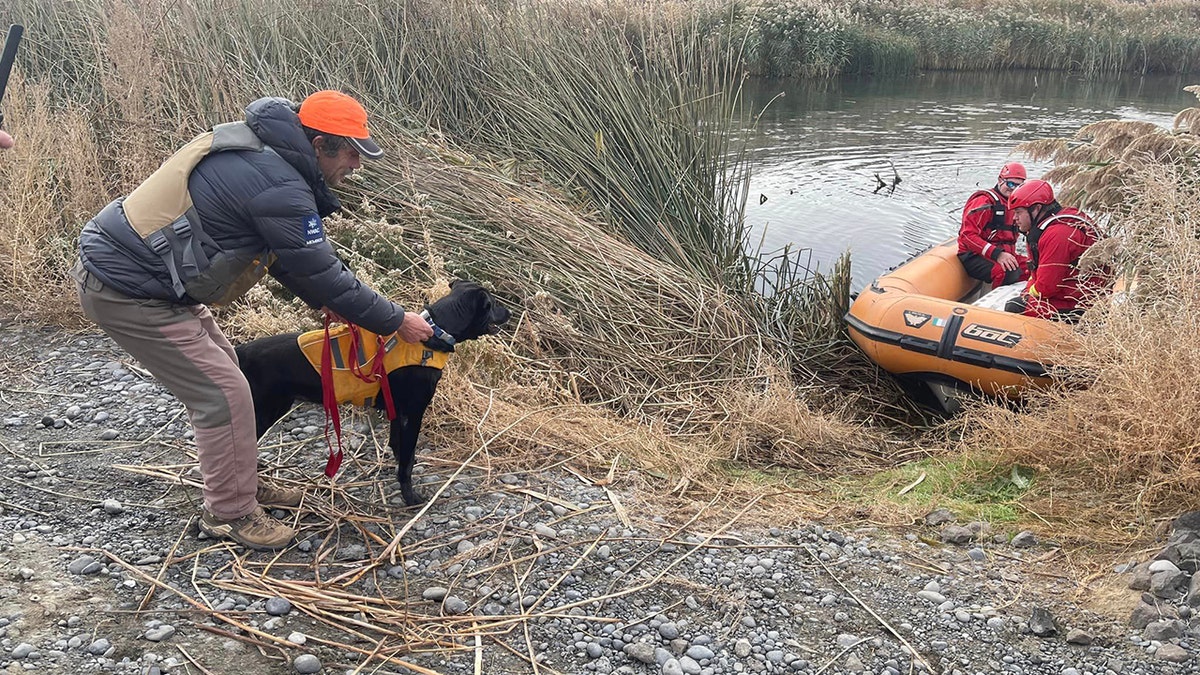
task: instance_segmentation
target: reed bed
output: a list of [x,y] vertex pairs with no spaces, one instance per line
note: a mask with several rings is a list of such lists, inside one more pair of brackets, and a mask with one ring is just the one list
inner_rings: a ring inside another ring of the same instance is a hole
[[[1193,431],[1200,422],[1200,409],[1192,393],[1200,375],[1200,360],[1194,347],[1200,331],[1200,304],[1193,289],[1200,280],[1200,244],[1196,237],[1200,221],[1200,137],[1193,122],[1199,113],[1194,107],[1179,113],[1172,131],[1136,122],[1102,122],[1084,127],[1075,138],[1032,143],[1025,149],[1057,163],[1047,177],[1060,183],[1063,204],[1084,203],[1089,209],[1110,214],[1109,240],[1094,263],[1110,265],[1128,288],[1090,310],[1081,327],[1081,353],[1072,354],[1074,386],[1037,393],[1022,412],[987,405],[971,411],[962,421],[963,447],[983,449],[1005,462],[1040,468],[1036,489],[1022,501],[1031,510],[1068,527],[1069,536],[1104,542],[1126,541],[1153,531],[1163,520],[1200,506],[1200,454]],[[1200,97],[1200,87],[1187,88]]]
[[990,4],[975,0],[849,0],[842,2],[759,0],[737,5],[730,19],[745,38],[747,62],[754,73],[779,76],[829,77],[849,73],[869,73],[885,76],[908,74],[923,69],[966,70],[1003,70],[1019,68],[1072,71],[1090,76],[1126,72],[1188,73],[1200,69],[1200,16],[1194,3],[1181,0],[1134,2],[1123,0],[1020,0]]
[[[487,282],[517,313],[507,339],[466,346],[454,361],[431,437],[460,443],[508,429],[493,451],[545,464],[576,456],[585,466],[651,469],[650,491],[705,495],[724,488],[725,465],[802,467],[842,473],[887,464],[893,443],[869,426],[853,422],[850,405],[824,376],[863,367],[840,336],[849,289],[848,263],[817,276],[803,266],[800,250],[761,255],[749,250],[740,208],[745,198],[744,156],[728,142],[730,126],[742,124],[737,54],[705,32],[712,27],[680,7],[612,9],[547,2],[485,5],[450,1],[374,3],[351,19],[337,4],[273,0],[129,0],[36,3],[12,0],[13,15],[32,26],[13,100],[41,106],[36,113],[9,107],[15,133],[30,143],[0,167],[14,182],[23,167],[90,167],[79,179],[56,171],[40,182],[15,182],[17,193],[71,197],[74,208],[13,209],[0,214],[0,254],[8,265],[8,303],[31,316],[72,320],[74,292],[64,275],[80,225],[108,199],[126,191],[197,130],[240,116],[239,107],[265,93],[294,97],[328,85],[357,93],[368,103],[390,157],[371,166],[345,191],[346,217],[327,224],[340,253],[364,281],[413,307],[458,276]],[[239,339],[311,326],[314,317],[281,288],[260,284],[247,301],[221,313],[221,324]],[[88,141],[80,145],[53,144],[72,123]]]

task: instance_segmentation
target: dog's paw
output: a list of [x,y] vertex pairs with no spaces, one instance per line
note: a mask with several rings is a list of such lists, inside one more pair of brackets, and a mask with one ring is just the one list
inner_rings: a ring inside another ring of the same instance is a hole
[[401,489],[402,498],[407,506],[416,506],[424,503],[426,499],[422,494],[413,488],[411,484],[406,485],[402,484]]

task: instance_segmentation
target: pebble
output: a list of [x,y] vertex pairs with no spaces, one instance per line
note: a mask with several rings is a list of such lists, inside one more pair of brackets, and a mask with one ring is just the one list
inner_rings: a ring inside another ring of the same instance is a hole
[[286,640],[293,644],[299,645],[303,645],[306,643],[307,639],[306,635],[300,632],[292,632],[287,636]]
[[91,643],[88,647],[87,651],[92,654],[97,656],[105,654],[112,646],[110,641],[104,638],[100,638]]
[[282,616],[291,612],[293,608],[292,603],[287,599],[279,597],[273,597],[266,600],[265,605],[265,610],[268,615],[275,616]]
[[304,654],[296,657],[293,663],[293,667],[297,673],[308,674],[318,673],[322,668],[322,663],[316,656],[309,654]]
[[694,645],[686,650],[686,656],[687,656],[697,661],[701,661],[713,658],[714,652],[706,646],[702,645]]
[[685,672],[680,661],[674,658],[672,658],[662,664],[662,670],[661,668],[662,675],[684,675]]
[[110,498],[103,500],[102,507],[105,512],[110,515],[118,515],[124,513],[125,509],[119,500]]
[[744,638],[740,638],[735,642],[734,649],[735,655],[741,658],[745,658],[749,656],[752,650],[752,646],[749,640]]
[[450,596],[445,599],[443,606],[446,613],[453,615],[461,615],[467,613],[469,606],[464,600],[456,596]]
[[425,589],[422,593],[422,597],[426,600],[438,602],[442,601],[447,596],[449,592],[445,587],[437,586],[432,586]]
[[921,598],[926,600],[936,605],[939,605],[946,602],[946,598],[939,593],[932,591],[924,590],[918,592],[916,595]]
[[28,643],[22,643],[14,647],[11,653],[12,658],[17,659],[24,659],[34,652],[35,648],[34,646]]
[[146,639],[153,642],[160,642],[172,636],[176,633],[176,629],[172,625],[163,624],[163,625],[147,630],[145,634]]
[[86,575],[95,574],[101,571],[102,565],[91,556],[85,554],[71,562],[68,566],[68,572],[75,575]]

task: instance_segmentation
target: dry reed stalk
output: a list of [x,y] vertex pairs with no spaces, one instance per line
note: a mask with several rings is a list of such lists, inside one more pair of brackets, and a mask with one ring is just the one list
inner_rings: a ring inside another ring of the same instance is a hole
[[[1193,129],[1170,131],[1142,124],[1107,122],[1089,126],[1080,132],[1081,145],[1070,153],[1070,160],[1089,162],[1096,157],[1122,169],[1098,181],[1080,168],[1066,186],[1103,203],[1115,197],[1110,228],[1116,243],[1108,262],[1129,284],[1122,295],[1093,309],[1080,327],[1081,351],[1073,357],[1074,387],[1036,394],[1023,414],[993,406],[972,410],[961,423],[966,447],[984,448],[1002,461],[1040,469],[1033,490],[1020,503],[1062,541],[1116,545],[1153,534],[1158,519],[1200,507],[1200,444],[1195,443],[1194,430],[1200,423],[1200,406],[1180,383],[1200,381],[1200,362],[1194,339],[1200,332],[1200,305],[1193,290],[1200,281],[1200,244],[1195,237],[1200,225],[1200,183],[1196,172],[1200,143]],[[1046,147],[1047,156],[1058,159],[1062,150]]]

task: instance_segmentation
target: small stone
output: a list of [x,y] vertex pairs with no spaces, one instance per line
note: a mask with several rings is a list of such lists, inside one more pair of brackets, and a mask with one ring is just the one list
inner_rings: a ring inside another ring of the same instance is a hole
[[745,658],[749,656],[752,650],[752,647],[750,641],[744,638],[736,640],[734,647],[735,655],[741,658]]
[[89,645],[87,651],[92,654],[98,656],[105,654],[112,646],[110,641],[104,638],[100,638]]
[[1052,636],[1058,632],[1054,617],[1048,610],[1041,608],[1034,608],[1031,613],[1029,624],[1030,631],[1035,635],[1042,637]]
[[1177,572],[1181,570],[1177,565],[1169,560],[1153,560],[1148,566],[1149,571],[1153,574],[1159,572]]
[[593,659],[599,658],[603,653],[603,649],[599,643],[595,642],[589,642],[586,647],[586,652],[589,657]]
[[438,586],[432,586],[422,591],[422,597],[426,600],[438,602],[442,601],[448,594],[448,589]]
[[1137,629],[1144,629],[1151,623],[1160,619],[1161,614],[1157,607],[1143,601],[1131,612],[1130,624]]
[[110,498],[103,500],[102,507],[105,512],[110,515],[117,515],[122,514],[125,510],[123,506],[119,500]]
[[941,531],[940,536],[943,542],[954,544],[962,544],[969,543],[974,537],[974,533],[966,527],[955,525],[948,525]]
[[76,559],[68,565],[68,572],[75,575],[88,575],[97,573],[102,570],[102,565],[91,556],[85,554]]
[[154,642],[160,642],[172,636],[176,633],[176,629],[170,625],[166,624],[147,630],[144,637],[148,640]]
[[680,632],[676,624],[672,622],[664,622],[658,626],[658,634],[665,640],[674,640],[680,636]]
[[1186,650],[1176,644],[1166,643],[1159,646],[1158,650],[1155,652],[1155,656],[1160,659],[1176,663],[1182,663],[1188,660],[1189,656]]
[[542,523],[538,523],[534,525],[533,529],[536,534],[542,537],[552,539],[557,537],[557,532],[552,528]]
[[1151,575],[1148,565],[1140,564],[1135,567],[1129,584],[1130,590],[1146,591],[1150,589]]
[[268,615],[275,616],[283,616],[291,612],[293,608],[292,603],[287,599],[279,597],[273,597],[266,600],[265,605],[265,610]]
[[654,647],[648,643],[640,642],[625,645],[623,652],[631,658],[645,664],[651,664],[655,663],[655,656]]
[[691,657],[685,655],[679,658],[678,662],[681,670],[687,675],[699,675],[702,673],[702,669],[699,663]]
[[925,515],[925,521],[927,525],[934,527],[953,521],[956,517],[948,510],[943,508],[939,508]]
[[674,658],[671,658],[662,665],[662,675],[684,675],[685,672],[682,667],[680,661]]
[[1190,575],[1180,570],[1151,573],[1150,592],[1161,598],[1174,598],[1182,594],[1187,587]]
[[464,614],[468,611],[469,607],[468,603],[456,596],[449,596],[444,600],[443,607],[446,613],[453,615],[460,615]]
[[712,659],[714,655],[714,651],[703,645],[694,645],[686,650],[686,655],[698,662],[708,659]]
[[967,555],[970,559],[978,562],[982,562],[987,560],[987,555],[985,551],[979,548],[973,548],[968,551]]
[[106,429],[100,434],[99,438],[104,441],[113,440],[119,436],[119,432],[113,429]]
[[1064,640],[1069,644],[1082,645],[1084,646],[1092,644],[1094,637],[1084,631],[1078,628],[1069,630]]
[[11,653],[12,658],[20,660],[26,658],[35,650],[34,646],[28,643],[21,643],[14,647]]
[[1013,537],[1010,544],[1015,547],[1032,547],[1037,545],[1036,535],[1030,531],[1022,531]]
[[930,602],[936,605],[940,605],[946,601],[946,598],[938,592],[926,590],[922,590],[917,593],[917,596]]
[[304,654],[296,657],[293,663],[293,667],[297,673],[308,674],[312,674],[320,672],[322,665],[320,661],[316,656],[309,654]]
[[1160,620],[1152,622],[1146,626],[1143,635],[1148,640],[1165,642],[1182,637],[1184,626],[1183,622],[1174,620]]
[[300,632],[293,632],[287,636],[286,640],[293,644],[300,645],[304,645],[307,640],[307,636]]

